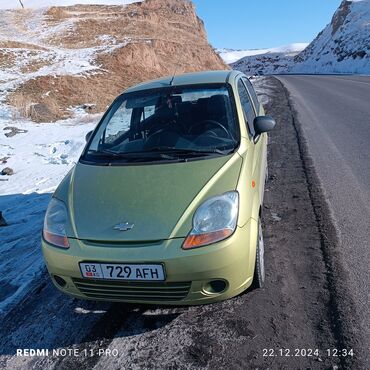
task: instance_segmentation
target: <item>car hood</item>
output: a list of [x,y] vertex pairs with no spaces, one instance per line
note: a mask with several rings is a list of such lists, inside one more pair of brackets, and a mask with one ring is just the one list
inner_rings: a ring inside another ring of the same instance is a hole
[[[66,178],[54,195],[68,204],[69,217],[70,223],[67,228],[67,233],[69,237],[92,241],[127,242],[154,241],[177,237],[185,237],[191,229],[191,222],[193,213],[201,201],[210,196],[235,189],[242,161],[239,155],[230,156],[186,162],[150,165],[120,166],[97,166],[78,163]],[[127,231],[114,230],[114,226],[127,223],[134,225],[132,229]]]

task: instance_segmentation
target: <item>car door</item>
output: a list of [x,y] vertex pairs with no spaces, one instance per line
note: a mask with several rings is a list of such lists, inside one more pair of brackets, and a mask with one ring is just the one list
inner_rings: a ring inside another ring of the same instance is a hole
[[[267,171],[267,150],[268,136],[265,132],[264,134],[260,135],[256,144],[260,153],[260,161],[259,166],[261,170],[260,176],[261,194],[261,204],[262,204],[264,192],[265,180],[266,175]],[[265,114],[262,104],[260,103],[256,93],[251,82],[247,77],[243,77],[242,80],[249,92],[253,102],[257,116],[261,116]]]
[[264,189],[264,182],[266,170],[266,135],[264,134],[255,137],[254,123],[254,119],[260,110],[260,104],[256,94],[250,82],[246,77],[241,77],[237,83],[239,95],[243,111],[245,121],[248,129],[250,142],[253,149],[252,179],[257,183],[261,202],[262,204]]

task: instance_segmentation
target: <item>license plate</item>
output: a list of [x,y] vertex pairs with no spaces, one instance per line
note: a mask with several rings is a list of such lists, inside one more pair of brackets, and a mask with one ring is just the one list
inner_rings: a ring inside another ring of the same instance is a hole
[[80,263],[80,269],[83,277],[87,278],[96,279],[123,280],[128,280],[157,281],[164,281],[165,279],[164,269],[162,265],[158,264],[130,264],[84,263]]

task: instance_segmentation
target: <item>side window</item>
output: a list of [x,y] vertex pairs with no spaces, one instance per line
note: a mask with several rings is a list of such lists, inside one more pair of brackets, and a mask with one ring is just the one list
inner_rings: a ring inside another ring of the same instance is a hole
[[255,115],[251,101],[248,93],[241,79],[238,82],[238,91],[241,103],[243,109],[244,117],[247,122],[250,134],[254,137],[254,130],[253,123],[255,116]]
[[247,88],[247,90],[249,90],[250,95],[254,104],[254,106],[257,112],[259,112],[260,104],[256,93],[254,89],[252,84],[248,78],[243,77],[242,79]]
[[151,116],[155,113],[155,107],[154,105],[152,106],[146,106],[143,108],[143,112],[141,117],[141,121],[143,121],[150,117]]

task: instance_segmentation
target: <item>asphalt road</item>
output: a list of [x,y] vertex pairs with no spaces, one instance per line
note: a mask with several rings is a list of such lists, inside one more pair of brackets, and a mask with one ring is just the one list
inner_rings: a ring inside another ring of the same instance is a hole
[[369,275],[370,257],[370,99],[370,77],[360,76],[282,76],[278,77],[288,91],[306,142],[313,164],[329,206],[338,233],[339,247],[343,264],[348,273],[348,291],[353,295],[355,304],[361,321],[361,326],[366,333],[369,341],[369,327],[370,307],[369,303],[370,281]]

